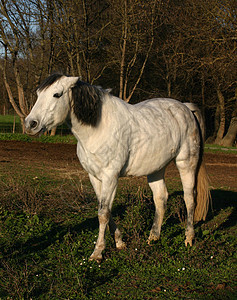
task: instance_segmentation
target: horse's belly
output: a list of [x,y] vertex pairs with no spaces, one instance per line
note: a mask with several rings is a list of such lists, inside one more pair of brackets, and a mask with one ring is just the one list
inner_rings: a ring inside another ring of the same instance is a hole
[[131,153],[129,157],[127,162],[121,172],[122,177],[123,176],[130,176],[128,175],[139,176],[148,175],[158,171],[164,168],[176,155],[176,150],[178,150],[171,147],[164,150],[162,149],[150,149],[146,147],[135,153]]

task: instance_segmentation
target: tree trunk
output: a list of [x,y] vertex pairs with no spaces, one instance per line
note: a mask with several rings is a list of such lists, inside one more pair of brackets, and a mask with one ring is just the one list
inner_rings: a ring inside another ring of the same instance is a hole
[[215,144],[220,144],[221,141],[223,137],[225,129],[225,102],[224,97],[219,87],[217,89],[217,94],[219,102],[220,115],[220,119],[219,128],[217,132],[217,135],[215,140]]
[[20,119],[21,121],[22,129],[22,133],[25,133],[25,121],[24,123],[25,117],[21,117]]
[[153,45],[154,39],[153,35],[151,40],[149,48],[146,54],[146,56],[143,63],[142,67],[141,67],[139,75],[128,97],[127,97],[123,99],[127,101],[125,102],[129,102],[132,96],[135,91],[135,90],[141,79],[146,65],[147,59],[148,61],[149,54]]
[[23,86],[20,79],[20,75],[18,67],[15,62],[13,65],[13,66],[16,82],[17,85],[18,95],[19,104],[21,111],[25,117],[28,113],[28,111],[26,101],[25,99]]
[[12,132],[14,135],[15,131],[15,127],[16,123],[15,116],[14,114],[13,127]]
[[6,70],[7,59],[5,56],[4,61],[4,66],[0,65],[1,70],[2,68],[3,74],[3,79],[4,83],[9,99],[9,100],[13,107],[15,111],[21,118],[25,116],[24,115],[18,107],[15,101],[9,84],[7,79]]
[[227,147],[229,147],[233,146],[234,142],[236,138],[237,132],[237,117],[235,117],[231,119],[231,122],[227,133],[220,143],[220,145]]
[[224,137],[220,143],[223,146],[227,147],[231,147],[234,143],[236,138],[237,132],[237,101],[235,104],[235,108],[232,114],[232,116],[231,120],[227,133]]
[[127,16],[127,1],[125,1],[124,4],[124,12],[125,18],[123,28],[123,44],[121,48],[121,55],[120,72],[120,85],[119,98],[123,98],[124,90],[124,79],[125,61],[126,50],[127,38],[128,25]]
[[202,70],[201,77],[201,87],[202,101],[202,105],[201,109],[202,115],[204,119],[204,123],[206,124],[205,115],[205,78],[204,73]]
[[[168,78],[167,87],[167,92],[169,99],[171,96],[171,80]],[[168,77],[170,76],[166,76]]]

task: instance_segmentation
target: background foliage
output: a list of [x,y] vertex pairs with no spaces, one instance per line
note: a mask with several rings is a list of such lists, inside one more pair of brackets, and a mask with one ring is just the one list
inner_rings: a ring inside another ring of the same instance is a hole
[[236,80],[236,6],[234,0],[202,0],[198,1],[188,0],[181,1],[173,0],[164,1],[158,0],[145,1],[141,0],[44,0],[1,0],[0,5],[0,33],[1,51],[0,112],[4,113],[10,109],[9,100],[22,121],[35,101],[35,89],[42,80],[50,74],[57,71],[75,76],[79,76],[85,81],[108,88],[113,88],[113,93],[132,103],[138,102],[146,98],[157,96],[173,97],[185,102],[195,102],[201,107],[206,119],[208,136],[217,143],[234,144],[237,129]]

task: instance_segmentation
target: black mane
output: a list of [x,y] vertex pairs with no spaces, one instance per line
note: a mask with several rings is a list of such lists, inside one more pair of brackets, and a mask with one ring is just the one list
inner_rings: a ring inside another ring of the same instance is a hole
[[78,120],[87,125],[96,126],[100,120],[101,114],[102,101],[101,100],[103,93],[101,89],[87,83],[78,80],[74,87],[72,89],[72,97],[74,104],[73,108],[76,116]]
[[48,77],[38,86],[37,90],[40,92],[46,89],[50,86],[55,82],[59,80],[61,77],[65,76],[65,75],[58,73],[54,73],[56,74],[53,74]]

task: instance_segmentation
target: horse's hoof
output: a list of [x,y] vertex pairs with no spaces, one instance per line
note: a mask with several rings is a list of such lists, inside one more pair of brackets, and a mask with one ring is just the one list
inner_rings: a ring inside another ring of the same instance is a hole
[[101,263],[102,259],[98,259],[92,258],[90,256],[89,261],[94,261],[98,263],[99,265]]
[[159,236],[152,233],[150,233],[150,235],[147,241],[148,245],[152,245],[151,244],[152,241],[156,241],[159,240]]
[[119,251],[120,250],[126,249],[126,244],[122,241],[116,243],[116,247]]
[[193,241],[192,243],[192,239],[186,239],[185,241],[185,245],[187,248],[188,244],[192,247]]
[[95,262],[100,263],[102,260],[102,254],[98,254],[92,253],[92,254],[89,259],[89,261],[97,261]]
[[101,263],[102,259],[102,257],[100,258],[91,257],[90,256],[89,261],[96,261],[98,264]]

